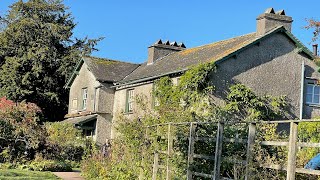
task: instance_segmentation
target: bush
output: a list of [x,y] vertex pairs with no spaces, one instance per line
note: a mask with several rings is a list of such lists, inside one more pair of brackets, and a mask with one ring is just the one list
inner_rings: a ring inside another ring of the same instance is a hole
[[27,169],[35,171],[50,171],[54,172],[63,171],[63,172],[72,171],[72,169],[71,164],[65,161],[51,160],[44,160],[38,161],[40,160],[34,160],[36,161],[32,161],[28,166],[27,164]]
[[14,103],[14,102],[5,98],[0,98],[0,145],[1,143],[0,152],[0,162],[12,162],[21,159],[31,159],[36,150],[45,143],[46,135],[44,127],[40,125],[40,121],[41,111],[39,107],[32,103],[22,102],[18,103]]
[[47,133],[48,135],[47,140],[47,144],[44,146],[42,151],[40,152],[44,158],[48,159],[65,160],[79,162],[81,161],[84,154],[84,149],[86,145],[86,139],[81,136],[81,131],[73,126],[73,124],[66,123],[60,122],[56,122],[54,123],[47,123],[46,126]]

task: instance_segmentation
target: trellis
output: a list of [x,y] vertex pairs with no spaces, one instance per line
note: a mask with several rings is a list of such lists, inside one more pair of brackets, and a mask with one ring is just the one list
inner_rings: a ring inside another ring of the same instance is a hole
[[[173,127],[186,126],[190,129],[187,137],[188,141],[187,165],[186,176],[188,180],[192,180],[193,176],[197,176],[216,180],[221,179],[231,179],[220,176],[220,169],[222,161],[222,149],[223,143],[241,143],[246,145],[246,160],[236,162],[245,165],[245,179],[250,180],[251,173],[249,164],[252,160],[253,146],[254,148],[255,143],[266,146],[281,146],[288,147],[288,155],[287,166],[283,166],[278,164],[261,164],[261,167],[283,171],[287,171],[287,180],[295,180],[295,173],[300,173],[314,175],[320,175],[320,171],[301,168],[296,168],[296,158],[298,147],[315,147],[320,148],[320,143],[298,142],[298,124],[302,122],[320,122],[320,120],[284,120],[282,121],[269,121],[247,122],[243,122],[231,123],[234,124],[245,124],[248,128],[246,139],[236,137],[234,138],[228,138],[224,136],[224,130],[226,125],[230,124],[230,122],[225,122],[221,121],[217,122],[191,122],[173,123],[155,124],[146,128],[146,138],[148,138],[148,132],[156,129],[156,134],[158,138],[166,139],[167,145],[166,151],[163,151],[156,149],[153,156],[152,175],[152,179],[156,180],[159,169],[164,169],[166,172],[166,179],[168,180],[172,179],[172,174],[170,162],[171,156],[175,153],[173,150],[173,142],[177,137],[172,131]],[[264,141],[256,142],[257,124],[290,124],[289,139],[288,141]],[[211,174],[206,173],[193,171],[190,167],[194,160],[194,158],[212,160],[214,160],[214,167]],[[208,141],[215,142],[214,155],[202,154],[195,154],[195,141]],[[196,136],[196,127],[200,125],[213,125],[217,127],[215,137],[202,137]],[[159,154],[166,154],[167,159],[165,164],[159,164]],[[165,127],[167,128],[167,133],[164,137],[158,130]]]

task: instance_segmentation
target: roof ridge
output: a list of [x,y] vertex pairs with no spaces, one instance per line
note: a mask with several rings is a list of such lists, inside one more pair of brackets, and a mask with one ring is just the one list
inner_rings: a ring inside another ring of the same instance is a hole
[[227,39],[216,41],[211,43],[198,46],[192,47],[193,48],[188,48],[184,50],[178,52],[182,52],[186,50],[191,49],[203,47],[208,45],[212,45],[218,43],[225,42],[223,41],[228,41],[233,39],[242,37],[255,34],[255,32],[251,32],[253,33],[249,33],[238,36],[235,36]]
[[237,36],[230,38],[214,42],[207,44],[202,45],[193,47],[191,48],[187,48],[183,50],[176,52],[172,52],[164,56],[159,58],[152,64],[151,65],[155,64],[159,61],[160,61],[166,57],[170,56],[171,54],[180,53],[178,52],[183,52],[183,51],[192,49],[199,48],[206,46],[211,45],[218,43],[225,42],[223,41],[228,41],[236,38],[240,38],[246,36],[255,34],[255,32],[251,32],[253,33],[242,34],[244,35]]
[[118,60],[106,58],[91,56],[83,56],[83,58],[89,58],[103,60],[112,61],[124,63],[138,65],[140,65],[140,63],[134,63],[121,60]]

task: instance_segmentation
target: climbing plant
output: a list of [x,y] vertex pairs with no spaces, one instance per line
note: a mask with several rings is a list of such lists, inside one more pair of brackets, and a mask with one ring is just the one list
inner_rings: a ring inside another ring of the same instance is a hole
[[[178,83],[174,83],[172,79],[177,78],[167,76],[154,81],[154,88],[152,95],[155,106],[150,107],[151,102],[143,95],[137,95],[136,103],[144,113],[139,113],[143,116],[128,119],[124,114],[119,114],[116,127],[118,132],[116,138],[112,144],[112,155],[104,159],[90,158],[85,160],[85,163],[97,164],[91,172],[88,168],[84,173],[88,177],[92,177],[92,172],[101,172],[106,179],[124,178],[135,179],[141,177],[144,179],[150,179],[152,175],[152,167],[154,154],[159,151],[166,151],[169,143],[162,135],[168,133],[167,126],[150,126],[154,124],[174,122],[191,122],[195,121],[210,122],[215,122],[222,119],[232,121],[267,120],[276,118],[285,115],[286,100],[285,97],[258,96],[249,88],[240,84],[232,85],[230,88],[226,98],[225,105],[216,105],[212,97],[214,90],[212,83],[216,67],[214,63],[205,63],[192,67],[179,77]],[[176,153],[170,156],[170,168],[175,174],[173,178],[180,179],[186,179],[186,163],[188,148],[188,140],[184,137],[188,137],[189,127],[172,127],[171,131],[172,135],[176,137],[173,148]],[[245,146],[233,146],[230,144],[224,144],[228,150],[223,153],[227,156],[233,155],[243,158],[245,149]],[[206,126],[197,126],[197,135],[202,136],[215,134],[217,130],[216,125],[208,125]],[[245,135],[247,130],[245,126],[239,127],[231,125],[225,129],[227,135],[231,135],[237,132],[241,137]],[[213,168],[212,161],[200,162],[195,161],[191,168],[199,173],[202,168],[209,170]],[[214,146],[214,141],[202,144],[195,144],[200,154],[211,153]],[[226,164],[222,167],[223,173],[229,173],[231,167]],[[158,156],[162,163],[169,155],[163,154]],[[164,172],[160,172],[157,177],[161,179],[165,178]],[[103,167],[99,171],[96,167]],[[273,134],[275,131],[270,130]]]

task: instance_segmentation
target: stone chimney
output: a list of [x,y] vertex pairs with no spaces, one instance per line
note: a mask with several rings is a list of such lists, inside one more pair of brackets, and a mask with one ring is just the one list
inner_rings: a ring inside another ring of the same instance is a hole
[[147,64],[149,65],[154,63],[157,59],[161,58],[171,53],[177,52],[182,50],[186,48],[186,47],[183,43],[179,43],[179,44],[176,42],[175,41],[170,43],[169,41],[162,42],[162,40],[161,39],[149,47],[148,48],[148,60]]
[[291,32],[291,28],[293,20],[292,21],[292,17],[286,16],[284,10],[282,10],[275,12],[273,8],[268,8],[265,12],[257,17],[257,36],[263,35],[267,33],[269,31],[275,28],[280,26],[284,26],[289,32]]

